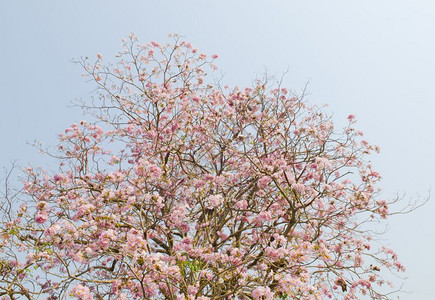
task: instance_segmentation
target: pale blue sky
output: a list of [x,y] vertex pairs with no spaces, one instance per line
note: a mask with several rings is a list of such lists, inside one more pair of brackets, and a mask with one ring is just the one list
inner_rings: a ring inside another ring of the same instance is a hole
[[[334,113],[334,119],[339,125],[350,112],[357,115],[358,125],[365,133],[366,139],[379,145],[383,152],[374,158],[375,165],[383,175],[384,197],[393,197],[397,192],[406,194],[406,199],[425,196],[434,185],[435,157],[435,120],[432,116],[435,111],[435,2],[418,0],[409,1],[387,0],[328,0],[208,1],[204,0],[148,1],[102,1],[0,1],[0,54],[2,70],[0,74],[0,112],[1,166],[8,165],[9,160],[18,160],[20,164],[49,165],[50,162],[25,143],[37,139],[51,146],[56,142],[56,135],[71,123],[82,118],[80,110],[67,107],[76,98],[90,99],[93,86],[86,84],[80,76],[81,68],[69,62],[73,58],[101,53],[109,60],[120,48],[120,39],[134,31],[142,41],[167,41],[167,33],[179,33],[203,52],[219,54],[218,64],[226,82],[231,85],[247,85],[266,70],[271,74],[279,75],[289,69],[283,85],[299,91],[309,81],[309,102],[319,104],[330,103],[329,111]],[[435,200],[431,199],[425,207],[411,214],[392,218],[389,231],[385,236],[387,244],[396,250],[408,270],[404,288],[413,294],[400,294],[400,299],[435,299],[435,261],[432,256],[435,248]]]

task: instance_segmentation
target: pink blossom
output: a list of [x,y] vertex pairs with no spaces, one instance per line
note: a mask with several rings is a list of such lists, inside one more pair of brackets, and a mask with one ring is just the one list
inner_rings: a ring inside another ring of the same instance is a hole
[[271,220],[272,216],[270,211],[261,211],[257,216],[255,219],[255,223],[258,225],[262,225],[263,223]]
[[57,182],[65,180],[65,176],[64,176],[61,174],[56,174],[53,178],[55,182]]
[[112,241],[116,239],[115,231],[111,229],[106,230],[108,231],[104,231],[100,234],[99,239],[99,244],[103,249],[107,249],[109,247],[110,241]]
[[198,286],[189,285],[187,290],[189,295],[195,295],[198,291]]
[[44,233],[47,236],[53,236],[57,234],[57,233],[61,231],[61,226],[59,224],[55,224],[51,226],[46,229]]
[[319,168],[326,168],[330,167],[330,163],[328,158],[322,157],[316,157],[315,161]]
[[45,223],[48,219],[48,215],[47,212],[43,211],[38,211],[35,216],[35,222],[41,224]]
[[246,209],[248,206],[248,204],[246,200],[241,200],[237,202],[236,202],[234,206],[237,209]]
[[257,184],[260,189],[263,189],[268,186],[268,184],[273,180],[268,176],[264,176],[259,179]]
[[209,209],[210,208],[215,208],[219,206],[224,202],[224,198],[220,195],[211,195],[213,196],[209,196],[206,201],[207,201]]
[[252,297],[256,300],[272,300],[274,296],[274,294],[270,289],[269,287],[258,287],[252,291]]
[[146,241],[143,239],[143,235],[135,229],[130,229],[128,233],[127,234],[127,240],[126,247],[127,251],[137,251],[135,250],[146,245]]
[[92,300],[93,298],[90,292],[90,289],[87,287],[80,284],[76,284],[71,291],[71,296],[78,298],[76,299],[87,300]]

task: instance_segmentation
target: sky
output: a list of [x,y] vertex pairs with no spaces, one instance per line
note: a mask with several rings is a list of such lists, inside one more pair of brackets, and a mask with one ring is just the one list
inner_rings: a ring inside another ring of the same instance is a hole
[[[381,197],[391,199],[399,195],[403,197],[402,204],[427,197],[434,186],[435,154],[435,118],[431,117],[435,109],[435,1],[407,0],[327,0],[209,1],[205,0],[131,1],[96,0],[54,1],[0,1],[0,116],[0,167],[8,167],[13,160],[20,165],[49,166],[54,163],[30,145],[35,140],[55,146],[58,134],[71,124],[84,118],[80,109],[71,105],[75,99],[89,100],[93,94],[93,86],[82,79],[80,67],[70,61],[81,56],[94,56],[100,52],[109,61],[121,48],[120,39],[134,31],[142,42],[157,41],[165,43],[169,33],[178,33],[203,52],[220,55],[217,64],[228,85],[249,86],[252,80],[266,73],[279,76],[286,72],[282,85],[298,92],[308,83],[308,102],[312,104],[329,104],[328,109],[337,125],[344,124],[346,116],[351,113],[357,116],[359,129],[363,130],[367,140],[380,146],[382,153],[373,157],[373,164],[383,176]],[[409,214],[392,216],[383,242],[395,250],[406,267],[405,280],[394,278],[397,285],[407,292],[396,294],[393,299],[435,299],[435,260],[433,256],[435,245],[435,206],[433,197],[425,206]]]

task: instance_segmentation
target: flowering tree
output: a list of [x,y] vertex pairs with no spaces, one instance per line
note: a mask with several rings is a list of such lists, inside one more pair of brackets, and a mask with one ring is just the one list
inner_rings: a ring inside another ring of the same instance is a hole
[[404,270],[391,250],[374,245],[371,234],[363,224],[386,218],[389,214],[387,202],[376,197],[379,176],[367,160],[368,155],[379,148],[361,139],[362,133],[353,128],[354,116],[350,114],[348,127],[337,131],[329,117],[319,108],[311,107],[277,83],[261,80],[251,88],[230,88],[210,83],[206,71],[213,72],[215,55],[209,58],[175,35],[173,43],[163,46],[153,42],[141,45],[133,35],[125,42],[117,64],[104,65],[101,54],[93,64],[87,58],[80,61],[86,76],[98,85],[99,98],[85,107],[95,119],[91,122],[82,121],[65,130],[55,151],[48,153],[56,159],[59,169],[56,173],[27,167],[21,203],[11,205],[9,197],[5,197],[1,227],[0,294],[4,299],[35,298],[44,295],[52,299],[74,297],[81,299],[312,299],[334,298],[355,299],[365,294],[377,299],[388,297],[378,291],[384,280],[379,274],[380,269]]

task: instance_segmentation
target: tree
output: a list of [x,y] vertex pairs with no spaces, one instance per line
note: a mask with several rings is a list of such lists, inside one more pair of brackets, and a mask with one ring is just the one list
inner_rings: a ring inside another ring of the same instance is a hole
[[342,130],[335,129],[330,117],[317,107],[310,106],[273,80],[257,80],[252,88],[231,88],[212,82],[206,72],[213,71],[215,55],[209,58],[178,37],[173,35],[173,43],[162,46],[155,42],[141,45],[132,34],[124,43],[119,63],[104,65],[101,54],[92,64],[87,57],[78,62],[84,67],[85,76],[97,84],[99,98],[83,106],[95,121],[74,124],[60,135],[58,149],[46,152],[55,158],[59,171],[53,172],[28,167],[19,204],[3,206],[0,275],[0,294],[4,299],[35,298],[43,294],[54,300],[71,296],[81,299],[317,299],[336,297],[354,300],[364,294],[376,299],[388,298],[378,290],[385,282],[378,272],[383,269],[404,271],[394,252],[373,242],[373,233],[364,224],[386,219],[390,202],[377,198],[379,176],[367,159],[378,148],[361,139],[362,133],[354,129],[355,117],[349,114],[347,127]]

